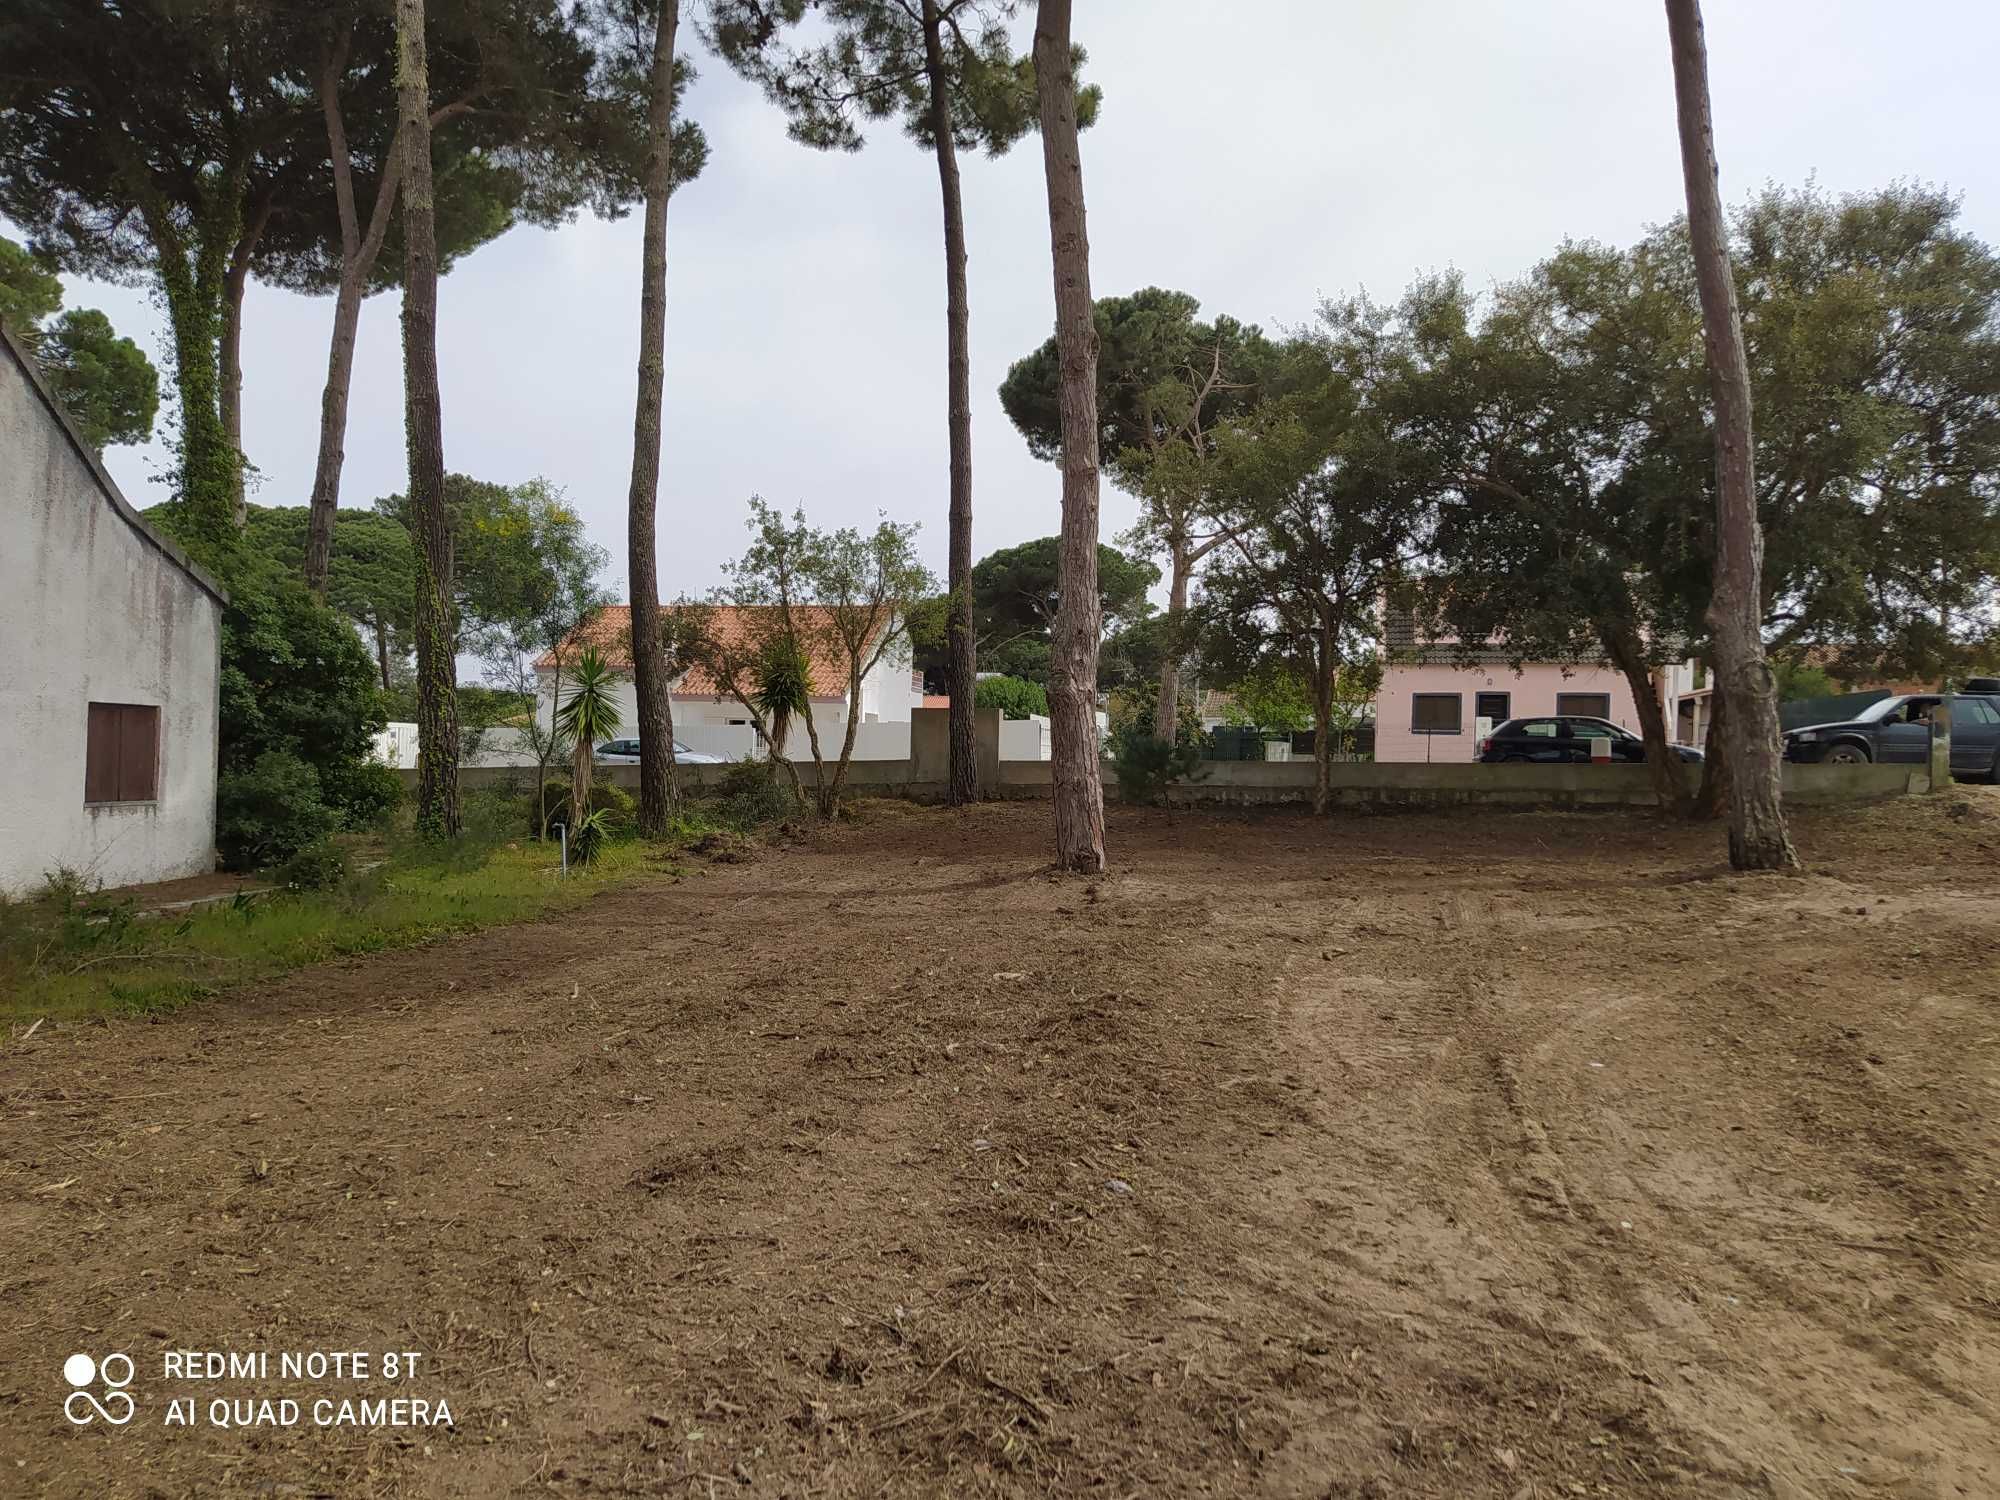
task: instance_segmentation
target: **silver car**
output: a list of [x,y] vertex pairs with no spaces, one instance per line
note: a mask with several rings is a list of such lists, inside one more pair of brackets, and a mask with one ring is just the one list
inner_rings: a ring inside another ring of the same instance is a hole
[[[636,737],[606,741],[594,747],[596,762],[603,764],[640,764],[640,742]],[[674,760],[682,764],[725,764],[725,758],[718,755],[696,751],[674,740]]]

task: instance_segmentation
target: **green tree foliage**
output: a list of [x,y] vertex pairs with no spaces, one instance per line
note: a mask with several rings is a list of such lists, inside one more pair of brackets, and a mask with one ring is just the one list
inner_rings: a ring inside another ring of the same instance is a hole
[[[977,563],[971,573],[972,604],[982,669],[1047,685],[1050,632],[1058,600],[1059,538],[1045,537],[988,554]],[[1100,543],[1098,572],[1100,604],[1107,636],[1151,616],[1153,608],[1147,593],[1161,577],[1157,566]],[[943,680],[943,655],[937,643],[919,649],[917,661],[929,681]]]
[[1114,733],[1111,746],[1115,773],[1123,800],[1133,804],[1162,805],[1170,788],[1179,782],[1201,780],[1204,774],[1198,743],[1186,739],[1170,742],[1155,736],[1136,726]]
[[[1155,679],[1161,696],[1158,717],[1176,717],[1179,663],[1191,647],[1185,616],[1196,570],[1227,538],[1216,460],[1218,437],[1312,373],[1294,373],[1286,347],[1273,343],[1257,328],[1226,316],[1201,321],[1198,300],[1187,294],[1150,286],[1130,295],[1096,301],[1099,443],[1104,467],[1118,485],[1143,502],[1140,520],[1120,542],[1137,550],[1166,554],[1169,604],[1157,639],[1164,652]],[[1000,389],[1001,403],[1037,458],[1060,459],[1060,357],[1054,337],[1013,365]]]
[[[415,571],[409,534],[398,519],[386,513],[353,509],[339,511],[335,532],[326,602],[356,625],[373,643],[379,686],[387,693],[408,655]],[[267,559],[285,573],[301,576],[309,521],[309,508],[249,506],[246,510],[244,550]]]
[[1265,660],[1228,688],[1232,699],[1222,718],[1232,726],[1286,734],[1309,727],[1315,719],[1311,677],[1295,668],[1274,660]]
[[33,354],[47,382],[67,410],[83,438],[96,451],[115,444],[144,443],[150,438],[158,405],[158,373],[134,341],[117,336],[107,316],[94,308],[60,312],[63,296],[60,280],[47,266],[16,243],[0,237],[0,322]]
[[[812,528],[802,508],[788,516],[753,496],[749,524],[754,539],[742,558],[724,567],[729,581],[712,593],[710,605],[683,602],[669,612],[678,652],[703,666],[723,692],[741,704],[797,786],[797,768],[764,708],[767,696],[802,712],[815,773],[812,796],[821,817],[836,814],[860,723],[863,679],[878,666],[909,660],[911,620],[937,585],[915,553],[916,526],[881,518],[874,530]],[[788,679],[803,664],[835,665],[845,683],[844,733],[836,755],[828,756],[811,696],[798,697]],[[739,611],[730,630],[718,629],[713,609],[718,606]]]
[[365,822],[380,812],[384,786],[366,769],[372,736],[385,722],[374,671],[359,637],[343,617],[314,598],[294,576],[263,560],[241,561],[229,580],[230,603],[224,612],[219,716],[221,777],[225,788],[271,754],[293,758],[311,772],[314,797],[352,822]]
[[1047,694],[1043,683],[1002,675],[980,677],[975,692],[975,706],[984,710],[998,709],[1007,719],[1024,720],[1034,717],[1047,717],[1049,710]]
[[[331,289],[357,273],[376,287],[396,280],[402,256],[376,254],[394,228],[387,216],[360,272],[356,202],[374,199],[398,160],[393,31],[387,8],[370,0],[339,0],[328,6],[110,4],[107,0],[23,0],[10,6],[0,39],[9,63],[0,80],[0,210],[72,273],[154,284],[169,313],[180,419],[178,498],[188,513],[179,533],[213,563],[229,545],[241,469],[233,431],[235,314],[247,273],[302,291]],[[428,8],[439,251],[446,262],[520,220],[556,224],[586,204],[612,212],[632,199],[643,149],[644,109],[612,49],[600,51],[587,14],[558,0],[435,0]],[[706,153],[697,135],[677,154],[690,176]],[[348,150],[330,150],[327,102],[341,119]],[[336,164],[349,175],[346,199],[337,191]]]
[[240,768],[224,771],[218,785],[216,840],[223,867],[241,872],[283,864],[326,838],[339,824],[339,814],[324,802],[317,770],[291,751],[268,749]]

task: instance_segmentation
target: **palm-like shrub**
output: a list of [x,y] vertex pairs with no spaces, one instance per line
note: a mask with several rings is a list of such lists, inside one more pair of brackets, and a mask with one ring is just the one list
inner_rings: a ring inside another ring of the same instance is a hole
[[574,668],[570,694],[558,709],[554,720],[558,731],[569,736],[573,742],[572,826],[580,828],[589,812],[595,743],[616,735],[623,723],[614,692],[618,677],[595,646],[585,646]]
[[791,721],[807,712],[810,687],[810,669],[804,652],[796,640],[787,635],[780,635],[768,642],[760,654],[755,669],[755,705],[766,721],[772,752],[782,756]]

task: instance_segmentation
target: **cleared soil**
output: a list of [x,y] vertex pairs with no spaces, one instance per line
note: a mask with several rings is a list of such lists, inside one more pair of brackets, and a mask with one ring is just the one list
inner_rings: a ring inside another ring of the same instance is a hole
[[[1046,807],[870,808],[859,827],[607,894],[561,920],[319,969],[154,1023],[47,1026],[0,1054],[0,1492],[9,1495],[1236,1495],[1302,1497],[1992,1497],[2000,1494],[2000,796],[1970,787],[1952,796],[1797,821],[1807,877],[1729,877],[1717,832],[1618,817],[1113,815],[1113,872],[1091,883],[1048,874]],[[139,1416],[123,1429],[65,1420],[62,1361],[75,1351],[130,1353]],[[312,1399],[396,1395],[448,1400],[455,1427],[315,1426]],[[268,1379],[170,1380],[162,1356],[175,1349],[271,1350]],[[279,1350],[375,1350],[373,1381],[280,1379]],[[214,1429],[212,1398],[306,1402],[297,1426]],[[380,1379],[382,1350],[421,1351],[413,1379]],[[164,1425],[174,1397],[194,1397],[195,1425]]]

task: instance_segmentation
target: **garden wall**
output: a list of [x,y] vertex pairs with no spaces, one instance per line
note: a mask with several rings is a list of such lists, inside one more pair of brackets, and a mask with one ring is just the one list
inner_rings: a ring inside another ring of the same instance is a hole
[[[1650,807],[1656,802],[1646,767],[1625,765],[1435,765],[1356,762],[1332,766],[1332,795],[1336,806],[1377,808],[1498,807]],[[1309,760],[1284,762],[1205,762],[1203,779],[1174,787],[1170,795],[1175,804],[1269,805],[1310,802],[1315,768]],[[1785,799],[1796,805],[1876,801],[1928,790],[1930,780],[1923,766],[1828,766],[1787,764],[1783,769]],[[921,759],[851,762],[845,785],[858,794],[943,802],[947,783]],[[982,757],[982,785],[988,797],[1003,800],[1036,800],[1051,797],[1052,763],[1045,761],[1001,761]],[[512,768],[465,768],[460,785],[467,790],[511,783],[528,787],[533,775]],[[729,767],[689,764],[678,769],[684,790],[712,785]],[[637,792],[638,766],[615,766],[604,772],[615,784]],[[1103,769],[1107,801],[1119,799],[1114,769],[1108,760]],[[406,785],[414,788],[415,772],[402,772]],[[800,774],[811,784],[810,764]]]

